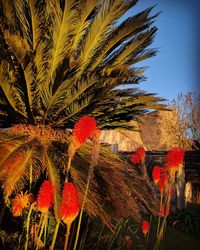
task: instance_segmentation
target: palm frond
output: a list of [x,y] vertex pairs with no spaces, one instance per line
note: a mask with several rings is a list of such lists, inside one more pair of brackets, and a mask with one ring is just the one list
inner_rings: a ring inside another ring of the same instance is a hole
[[52,14],[54,18],[53,24],[53,31],[52,36],[53,44],[53,48],[51,52],[52,53],[50,69],[49,70],[50,79],[53,80],[53,77],[55,73],[55,71],[59,65],[63,60],[69,50],[70,46],[70,38],[73,34],[74,19],[76,18],[76,4],[75,6],[76,1],[71,0],[69,1],[65,1],[65,6],[63,12],[60,6],[59,1],[55,1],[54,9]]
[[5,159],[2,165],[3,170],[1,173],[0,178],[2,181],[4,188],[5,199],[7,203],[7,201],[8,197],[12,194],[13,190],[18,191],[21,189],[21,185],[25,186],[25,181],[24,183],[25,178],[26,178],[24,174],[26,173],[25,171],[26,167],[30,164],[32,157],[33,150],[32,145],[34,143],[32,140],[32,143],[24,144],[19,147]]
[[4,94],[4,95],[9,103],[15,111],[19,113],[25,117],[27,117],[26,108],[25,104],[23,100],[23,94],[20,90],[17,85],[17,78],[13,69],[11,65],[8,64],[8,62],[1,62],[0,67],[0,79],[1,77],[0,87]]
[[[141,122],[141,115],[148,113],[152,109],[156,109],[160,110],[165,109],[165,105],[161,103],[164,99],[156,97],[155,94],[147,93],[144,91],[140,91],[137,89],[126,89],[124,90],[114,90],[109,93],[108,97],[103,100],[99,103],[94,104],[94,109],[93,107],[92,115],[99,121],[98,125],[99,127],[108,129],[120,127],[129,128],[132,126],[128,121],[135,120]],[[112,100],[115,99],[115,102]]]
[[103,1],[101,6],[98,11],[92,23],[86,38],[84,46],[81,52],[81,59],[82,63],[80,68],[79,75],[80,75],[91,61],[92,57],[93,59],[93,54],[95,53],[99,46],[101,46],[103,42],[113,30],[112,26],[118,19],[121,16],[131,7],[137,2],[134,0],[124,1],[120,0],[112,1],[114,0],[109,0],[107,1]]
[[98,67],[106,57],[114,51],[117,47],[123,43],[128,39],[141,32],[149,28],[152,23],[152,19],[153,19],[157,16],[151,16],[149,17],[150,12],[153,8],[150,8],[132,17],[128,18],[116,27],[104,42],[104,43],[98,50],[94,56],[94,59],[90,66],[91,66],[93,70]]
[[83,41],[84,37],[87,33],[91,23],[91,19],[94,18],[99,6],[99,0],[89,1],[91,0],[80,0],[77,7],[79,11],[79,13],[77,19],[77,24],[76,22],[75,29],[76,29],[74,32],[75,34],[73,38],[73,42],[71,48],[72,52],[74,52],[74,57],[78,57],[77,56],[80,52],[80,47]]

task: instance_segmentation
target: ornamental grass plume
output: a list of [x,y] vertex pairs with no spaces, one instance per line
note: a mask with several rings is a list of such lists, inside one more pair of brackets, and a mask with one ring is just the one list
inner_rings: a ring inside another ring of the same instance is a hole
[[38,210],[44,213],[48,212],[48,211],[52,204],[53,197],[54,191],[55,193],[55,189],[54,187],[49,180],[45,180],[42,184],[39,190],[38,196],[37,198],[37,202]]
[[175,147],[171,149],[167,154],[166,160],[166,164],[167,170],[170,176],[173,177],[174,177],[175,173],[178,171],[179,167],[181,167],[183,165],[184,155],[184,150],[180,149],[182,148]]
[[152,177],[155,184],[157,184],[159,182],[161,173],[160,172],[160,167],[158,166],[154,166],[152,173]]
[[145,236],[146,236],[147,232],[148,234],[149,228],[149,222],[145,220],[144,220],[142,224],[142,231]]
[[22,191],[19,195],[18,193],[13,200],[12,207],[12,215],[16,217],[19,216],[21,216],[24,208],[27,208],[32,201],[33,201],[33,197],[32,193],[26,194],[27,192],[24,193],[24,195]]
[[62,194],[62,198],[60,212],[61,218],[67,226],[66,237],[65,239],[64,250],[68,249],[67,248],[69,235],[70,233],[70,228],[72,223],[78,215],[80,208],[79,204],[77,191],[73,183],[67,182],[66,182],[63,189]]

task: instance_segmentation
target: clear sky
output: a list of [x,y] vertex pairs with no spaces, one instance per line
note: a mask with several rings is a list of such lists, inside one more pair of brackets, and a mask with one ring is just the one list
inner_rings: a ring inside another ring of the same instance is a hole
[[145,73],[147,80],[141,83],[138,87],[149,92],[158,93],[159,96],[169,99],[169,100],[176,99],[178,93],[181,92],[185,93],[189,91],[199,91],[198,86],[198,67],[197,56],[199,51],[198,47],[199,45],[198,41],[200,34],[199,30],[200,22],[198,15],[200,12],[200,1],[192,0],[140,0],[135,6],[126,13],[126,17],[137,13],[151,6],[156,5],[152,13],[163,12],[155,19],[155,24],[158,28],[157,34],[154,41],[151,46],[151,48],[158,48],[159,52],[156,56],[145,61],[136,66],[147,66],[148,68]]

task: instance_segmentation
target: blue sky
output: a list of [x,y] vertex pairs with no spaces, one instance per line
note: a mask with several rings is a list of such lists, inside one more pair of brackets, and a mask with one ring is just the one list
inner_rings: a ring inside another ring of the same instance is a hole
[[155,24],[158,28],[158,31],[154,41],[151,46],[151,48],[158,48],[159,52],[156,56],[145,61],[136,66],[147,66],[148,68],[145,73],[147,80],[141,83],[138,87],[149,92],[158,93],[159,96],[169,99],[169,100],[176,99],[178,93],[182,92],[186,93],[189,91],[198,91],[197,88],[198,81],[197,76],[197,50],[198,26],[199,23],[197,10],[199,10],[199,4],[194,0],[156,0],[140,0],[134,7],[127,12],[126,17],[137,13],[151,6],[156,5],[152,13],[163,12],[155,19]]

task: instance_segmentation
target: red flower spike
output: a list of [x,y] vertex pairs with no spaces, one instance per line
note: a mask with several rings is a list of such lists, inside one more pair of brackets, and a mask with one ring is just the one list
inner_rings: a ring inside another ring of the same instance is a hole
[[85,143],[89,137],[91,137],[94,132],[96,128],[96,122],[95,118],[87,116],[82,116],[74,126],[73,135],[76,141],[81,145]]
[[155,166],[153,169],[152,173],[152,177],[155,184],[157,184],[159,182],[161,173],[160,174],[161,170],[160,172],[160,167],[159,166]]
[[60,211],[61,215],[61,219],[67,224],[71,224],[73,221],[77,216],[79,212],[80,206],[79,208],[79,203],[78,198],[77,191],[73,183],[68,182],[66,183],[65,184],[62,193],[62,198]]
[[140,162],[141,160],[139,155],[135,154],[133,154],[130,159],[131,162],[135,164],[141,163]]
[[143,147],[138,147],[135,152],[135,154],[139,155],[141,161],[143,161],[145,158],[145,151]]
[[145,220],[144,222],[143,220],[142,227],[142,231],[145,236],[146,236],[147,232],[148,234],[149,228],[149,222]]
[[160,178],[157,184],[159,189],[160,193],[163,194],[165,188],[168,184],[168,176],[165,168],[164,167],[160,167]]
[[168,172],[173,175],[177,170],[178,172],[178,168],[183,164],[184,156],[184,150],[181,149],[177,147],[175,147],[171,149],[167,154],[166,160],[167,168]]
[[42,184],[39,190],[38,196],[37,199],[38,210],[42,212],[47,212],[49,208],[50,208],[52,204],[52,200],[54,192],[55,192],[55,188],[53,186],[50,181],[46,180],[42,183]]

